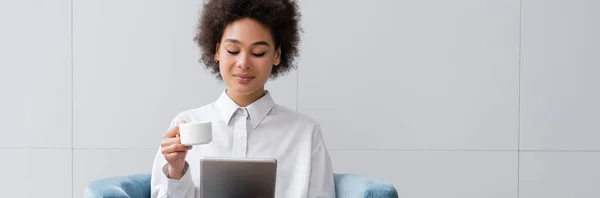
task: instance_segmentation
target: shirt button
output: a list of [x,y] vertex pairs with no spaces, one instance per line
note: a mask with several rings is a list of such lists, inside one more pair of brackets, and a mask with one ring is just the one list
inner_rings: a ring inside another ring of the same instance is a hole
[[237,139],[241,139],[243,136],[243,134],[239,133],[237,133],[236,136]]

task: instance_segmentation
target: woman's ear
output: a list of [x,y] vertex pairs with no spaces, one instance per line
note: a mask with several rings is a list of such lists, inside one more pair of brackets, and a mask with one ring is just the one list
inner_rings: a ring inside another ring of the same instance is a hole
[[281,49],[282,48],[278,47],[275,53],[274,60],[274,65],[277,66],[280,64],[281,60]]
[[214,59],[216,62],[220,60],[219,51],[220,43],[217,43],[216,46],[215,50],[215,54]]

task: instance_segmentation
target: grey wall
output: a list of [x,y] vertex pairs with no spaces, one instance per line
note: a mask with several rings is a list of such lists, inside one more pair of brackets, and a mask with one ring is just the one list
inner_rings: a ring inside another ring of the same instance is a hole
[[[594,185],[600,183],[600,103],[600,13],[600,2],[591,0],[433,0],[319,1],[301,0],[303,29],[299,69],[267,85],[277,102],[306,114],[321,122],[336,172],[364,174],[382,178],[396,185],[402,198],[477,198],[600,197],[600,191]],[[197,62],[199,52],[192,40],[201,0],[164,1],[156,0],[62,0],[46,1],[24,0],[0,0],[0,91],[0,124],[2,131],[0,142],[0,187],[4,197],[82,197],[85,186],[91,181],[111,176],[150,172],[153,158],[163,133],[177,112],[211,103],[224,88]]]

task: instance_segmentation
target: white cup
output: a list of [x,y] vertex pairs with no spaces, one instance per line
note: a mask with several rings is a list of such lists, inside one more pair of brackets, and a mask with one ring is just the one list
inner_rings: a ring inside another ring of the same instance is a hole
[[179,124],[179,129],[181,144],[187,146],[206,144],[210,143],[212,140],[212,126],[210,121],[199,121],[201,122],[183,123]]

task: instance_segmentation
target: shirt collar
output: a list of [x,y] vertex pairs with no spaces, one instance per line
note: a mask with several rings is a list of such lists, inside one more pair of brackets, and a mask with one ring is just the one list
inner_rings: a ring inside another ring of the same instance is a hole
[[[249,105],[246,108],[249,114],[253,127],[256,128],[268,114],[275,105],[275,104],[268,90],[265,90],[265,95]],[[233,101],[227,94],[225,90],[216,101],[217,108],[222,117],[226,124],[229,124],[230,121],[237,109],[242,108]]]

